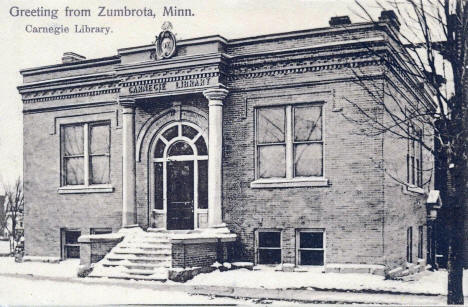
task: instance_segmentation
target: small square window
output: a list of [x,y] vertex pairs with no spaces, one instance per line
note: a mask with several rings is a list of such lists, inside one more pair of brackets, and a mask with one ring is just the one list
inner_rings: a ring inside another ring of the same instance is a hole
[[63,259],[76,258],[80,258],[80,246],[78,242],[78,238],[80,237],[81,233],[79,230],[69,229],[61,229],[62,254]]
[[297,261],[299,265],[307,265],[324,266],[324,261],[325,255],[324,232],[323,230],[298,230],[296,239],[297,241]]
[[258,230],[256,234],[257,254],[257,264],[278,264],[282,262],[281,253],[281,232],[278,230],[271,230],[273,231],[265,230]]

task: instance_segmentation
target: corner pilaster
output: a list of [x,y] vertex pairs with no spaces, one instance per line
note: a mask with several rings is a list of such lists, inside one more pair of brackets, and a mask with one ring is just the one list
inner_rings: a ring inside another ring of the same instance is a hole
[[122,171],[123,193],[122,222],[122,227],[127,227],[137,224],[136,216],[137,212],[136,207],[136,171],[135,148],[135,100],[126,98],[124,99],[120,99],[119,103],[122,108],[122,132],[123,136],[122,143],[123,144],[122,153],[123,168]]

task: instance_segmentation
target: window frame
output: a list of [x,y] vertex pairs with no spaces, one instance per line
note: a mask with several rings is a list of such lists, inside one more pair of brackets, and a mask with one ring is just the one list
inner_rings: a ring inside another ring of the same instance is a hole
[[[112,192],[111,179],[111,143],[112,137],[111,120],[96,120],[98,121],[75,122],[60,124],[60,135],[59,139],[60,145],[60,186],[58,190],[61,194],[71,193],[94,192]],[[72,127],[75,126],[81,127],[83,134],[83,155],[78,155],[83,157],[83,184],[67,184],[67,176],[65,168],[65,159],[69,157],[64,155],[64,149],[65,144],[64,137],[64,129],[67,127]],[[95,126],[105,126],[108,130],[108,153],[103,153],[91,154],[91,129]],[[102,156],[107,157],[108,169],[108,183],[92,183],[91,172],[92,172],[91,157]]]
[[[296,265],[307,266],[320,267],[325,266],[326,262],[326,230],[323,228],[307,228],[301,229],[303,228],[299,229],[296,229]],[[322,248],[301,248],[300,245],[300,237],[301,233],[322,233]],[[301,264],[301,259],[300,252],[303,250],[316,250],[323,251],[323,265],[307,265]]]
[[410,187],[418,188],[422,189],[424,185],[423,180],[423,150],[422,146],[423,136],[423,129],[418,127],[408,127],[408,134],[411,138],[408,139],[407,146],[407,156],[406,160],[407,176],[406,181]]
[[424,226],[420,225],[419,227],[418,225],[418,259],[423,259],[424,257]]
[[413,261],[413,227],[411,226],[407,228],[406,249],[406,259],[407,263],[412,263]]
[[[278,265],[276,264],[264,264],[259,262],[259,251],[262,250],[279,250],[280,252],[280,262],[279,264],[283,263],[283,256],[282,252],[283,246],[283,233],[282,229],[270,228],[263,228],[261,229],[256,229],[255,232],[255,244],[254,242],[255,250],[255,264],[264,265]],[[279,233],[280,235],[280,246],[278,247],[260,247],[259,244],[259,233],[261,233],[262,232],[267,232],[265,233],[272,232]]]
[[[328,181],[325,177],[325,166],[326,162],[325,155],[325,123],[326,121],[324,109],[325,101],[311,101],[307,102],[282,104],[270,104],[254,106],[254,110],[253,114],[254,118],[254,163],[255,167],[254,174],[254,181],[250,183],[251,188],[291,187],[310,186],[328,186]],[[259,173],[260,169],[260,165],[259,148],[263,146],[273,145],[277,144],[258,144],[258,138],[259,110],[277,108],[280,107],[285,109],[285,133],[284,142],[277,145],[285,145],[285,177],[261,178]],[[321,114],[320,118],[321,122],[321,140],[295,141],[295,125],[294,114],[297,108],[303,107],[319,107]],[[295,156],[295,146],[298,144],[321,144],[321,176],[295,176],[296,170],[294,162]]]
[[[61,259],[79,259],[81,250],[80,249],[80,244],[78,243],[78,239],[81,234],[81,230],[78,228],[60,228],[60,232],[61,250]],[[67,243],[66,240],[67,232],[78,232],[79,234],[78,238],[76,243]],[[68,257],[68,248],[74,248],[78,247],[78,257],[74,257],[72,258]]]
[[[324,153],[323,122],[324,124],[323,117],[323,104],[318,105],[316,104],[303,104],[301,105],[293,105],[291,112],[291,132],[292,154],[292,178],[322,178],[324,175]],[[295,115],[297,108],[312,107],[319,107],[320,113],[320,130],[321,128],[320,135],[321,135],[320,140],[295,141],[295,130],[296,126]],[[300,144],[321,144],[321,175],[317,176],[296,176],[296,168],[294,162],[296,157],[295,152],[296,145]]]
[[[194,229],[200,228],[199,215],[208,215],[208,184],[206,184],[206,202],[201,207],[200,198],[200,184],[203,179],[199,175],[200,165],[209,160],[208,152],[209,142],[207,130],[196,124],[188,121],[181,120],[168,123],[159,129],[153,138],[148,153],[148,168],[151,175],[149,178],[149,184],[150,210],[152,215],[163,216],[165,225],[167,225],[167,211],[168,207],[167,200],[167,163],[170,161],[193,161],[194,173]],[[184,142],[191,146],[193,153],[189,155],[171,156],[167,153],[171,146],[178,142]],[[162,173],[161,176],[161,199],[162,207],[156,208],[157,203],[156,199],[157,195],[156,182],[156,171],[157,165],[160,165]],[[194,129],[197,133],[191,138],[184,135],[183,130],[184,126]],[[164,134],[175,127],[177,131],[175,136],[167,140]],[[159,153],[160,157],[155,157],[158,141],[164,144],[163,150]],[[199,152],[199,148],[196,143],[201,139],[204,143],[203,149],[207,152]],[[149,213],[148,218],[149,223],[151,223],[151,218]],[[208,172],[208,165],[206,165],[206,172]]]

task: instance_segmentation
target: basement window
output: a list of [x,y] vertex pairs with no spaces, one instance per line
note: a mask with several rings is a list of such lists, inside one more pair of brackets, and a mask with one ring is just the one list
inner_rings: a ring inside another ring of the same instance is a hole
[[282,259],[281,254],[281,230],[258,230],[256,233],[256,262],[259,264],[280,264]]
[[324,230],[320,229],[308,229],[306,230],[298,230],[296,233],[296,246],[297,250],[296,252],[298,265],[306,265],[323,266],[325,261],[325,241]]
[[75,258],[80,258],[80,246],[78,242],[78,238],[80,237],[81,233],[79,230],[71,229],[61,229],[62,254],[62,258],[64,259]]

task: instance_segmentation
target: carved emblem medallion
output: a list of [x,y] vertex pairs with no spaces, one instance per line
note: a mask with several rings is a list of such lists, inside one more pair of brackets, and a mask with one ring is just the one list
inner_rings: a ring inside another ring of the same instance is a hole
[[156,49],[157,59],[163,59],[172,57],[174,55],[176,48],[176,40],[175,35],[171,32],[172,28],[172,24],[166,21],[162,26],[162,30],[156,39]]

